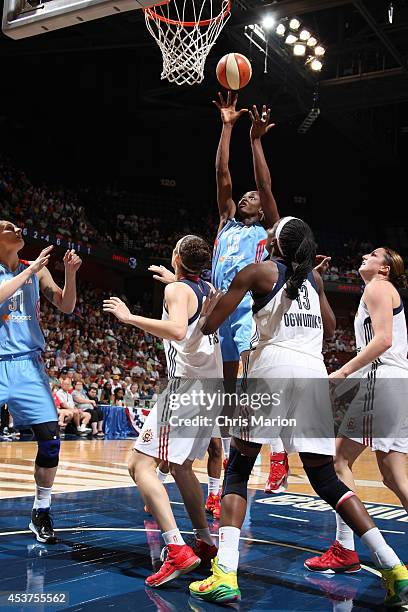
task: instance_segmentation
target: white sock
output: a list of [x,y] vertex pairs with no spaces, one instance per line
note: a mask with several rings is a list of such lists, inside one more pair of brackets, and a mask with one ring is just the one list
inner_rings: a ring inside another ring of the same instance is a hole
[[224,457],[228,459],[229,457],[230,450],[231,438],[229,437],[227,438],[221,438]]
[[178,528],[165,532],[162,533],[163,538],[166,545],[173,544],[183,546],[185,543],[179,529],[176,529]]
[[240,529],[230,526],[225,527],[220,527],[219,532],[218,564],[224,572],[237,571],[239,559],[239,547]]
[[161,471],[158,466],[156,469],[156,473],[159,480],[162,484],[164,484],[169,474],[168,472],[166,473]]
[[51,496],[52,488],[47,488],[36,485],[36,490],[34,502],[33,509],[38,509],[40,508],[45,509],[51,507]]
[[394,551],[386,542],[378,528],[374,527],[361,536],[361,541],[367,546],[376,565],[382,569],[390,569],[402,563]]
[[218,495],[220,486],[220,479],[216,478],[208,477],[208,494],[209,496],[212,492],[214,495]]
[[345,522],[337,512],[336,514],[336,540],[345,548],[353,551],[355,550],[354,539],[354,533],[352,530]]
[[198,529],[193,529],[195,537],[203,541],[209,545],[214,545],[214,542],[211,535],[209,528],[207,527],[208,528]]
[[271,440],[270,445],[270,451],[273,453],[281,453],[285,452],[285,449],[282,441],[281,438],[275,438]]

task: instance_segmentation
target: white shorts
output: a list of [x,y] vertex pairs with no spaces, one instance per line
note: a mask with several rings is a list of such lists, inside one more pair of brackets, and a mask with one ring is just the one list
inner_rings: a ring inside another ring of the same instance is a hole
[[400,368],[381,364],[363,377],[360,381],[358,391],[350,404],[339,429],[338,435],[346,437],[372,449],[372,451],[381,451],[387,453],[392,450],[408,454],[408,372]]
[[[240,439],[267,445],[273,439],[280,437],[287,452],[308,452],[326,455],[335,455],[335,438],[327,372],[323,361],[299,352],[272,345],[267,345],[257,349],[250,354],[248,366],[248,384],[243,390],[247,392],[249,405],[253,406],[253,397],[273,397],[271,405],[265,410],[261,408],[258,413],[251,408],[240,407],[241,422],[232,428],[233,435]],[[249,420],[249,428],[246,424],[245,419]],[[262,422],[261,414],[265,417]]]
[[145,454],[164,461],[181,465],[187,460],[203,459],[212,437],[219,437],[219,430],[211,419],[215,414],[211,413],[206,422],[202,420],[206,417],[205,403],[195,406],[191,404],[177,408],[170,402],[170,397],[191,396],[192,392],[197,392],[204,388],[208,393],[211,385],[210,381],[205,381],[205,384],[198,380],[174,379],[169,381],[168,385],[165,391],[161,393],[157,402],[151,410],[135,443],[134,448]]

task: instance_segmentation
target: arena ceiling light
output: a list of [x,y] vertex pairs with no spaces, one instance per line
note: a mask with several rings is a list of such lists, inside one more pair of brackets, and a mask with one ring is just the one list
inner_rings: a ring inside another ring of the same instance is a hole
[[262,23],[262,27],[267,30],[269,30],[273,28],[276,22],[276,19],[271,15],[267,15],[263,18]]
[[295,31],[299,29],[300,25],[301,25],[299,20],[296,18],[292,18],[289,23],[289,25],[290,29],[295,30]]
[[[319,73],[323,67],[323,57],[326,51],[325,48],[311,30],[296,17],[290,18],[286,17],[277,22],[273,14],[265,14],[260,25],[251,25],[245,26],[245,35],[265,56],[265,63],[268,53],[267,48],[268,30],[273,30],[273,35],[280,38],[279,45],[288,54],[287,44],[290,48],[294,57],[300,58],[304,62],[304,66],[315,73]],[[254,40],[253,34],[255,34],[255,38],[259,38],[262,42]],[[267,72],[266,66],[264,71]]]
[[304,56],[306,52],[306,48],[305,44],[301,43],[296,43],[293,48],[293,52],[295,56]]
[[308,30],[304,29],[302,29],[299,35],[299,39],[303,41],[307,41],[311,36],[311,34]]
[[321,61],[319,60],[320,59],[314,58],[312,62],[310,64],[311,69],[316,72],[320,72],[322,69],[323,65]]
[[282,23],[280,23],[276,28],[276,33],[280,36],[284,36],[286,31],[286,28],[284,24]]
[[285,41],[285,43],[291,45],[297,42],[298,38],[294,34],[290,33],[287,37]]

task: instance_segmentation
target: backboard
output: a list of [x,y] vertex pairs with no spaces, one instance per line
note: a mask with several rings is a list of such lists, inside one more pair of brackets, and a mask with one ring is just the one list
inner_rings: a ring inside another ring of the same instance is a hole
[[19,39],[44,33],[57,29],[66,27],[107,16],[132,10],[147,8],[158,4],[158,0],[33,0],[4,0],[2,28],[4,34],[14,39]]

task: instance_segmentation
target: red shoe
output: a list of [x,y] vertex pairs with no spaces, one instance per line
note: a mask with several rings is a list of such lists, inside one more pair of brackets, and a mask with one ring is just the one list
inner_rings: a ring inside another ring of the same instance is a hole
[[[216,494],[210,493],[206,501],[205,508],[206,512],[212,514],[215,518],[219,518],[220,510],[220,494]],[[218,517],[214,514],[217,510],[218,508]]]
[[308,559],[304,562],[304,566],[311,571],[329,574],[338,573],[354,573],[360,571],[361,568],[358,555],[355,551],[352,551],[345,548],[336,540],[329,549],[320,556],[313,557]]
[[286,451],[281,453],[270,453],[270,469],[269,476],[264,488],[264,493],[277,494],[286,491],[287,487],[289,472],[289,468],[288,457]]
[[215,545],[210,545],[200,539],[196,539],[193,549],[194,554],[201,559],[201,564],[206,567],[210,567],[211,563],[211,560],[217,556],[218,550]]
[[[196,568],[201,562],[200,558],[196,555],[190,547],[186,544],[182,545],[169,544],[163,549],[162,553],[161,560],[164,561],[159,571],[147,577],[145,581],[146,584],[151,587],[157,587],[176,578],[181,575],[189,572]],[[167,551],[167,558],[165,555]]]

